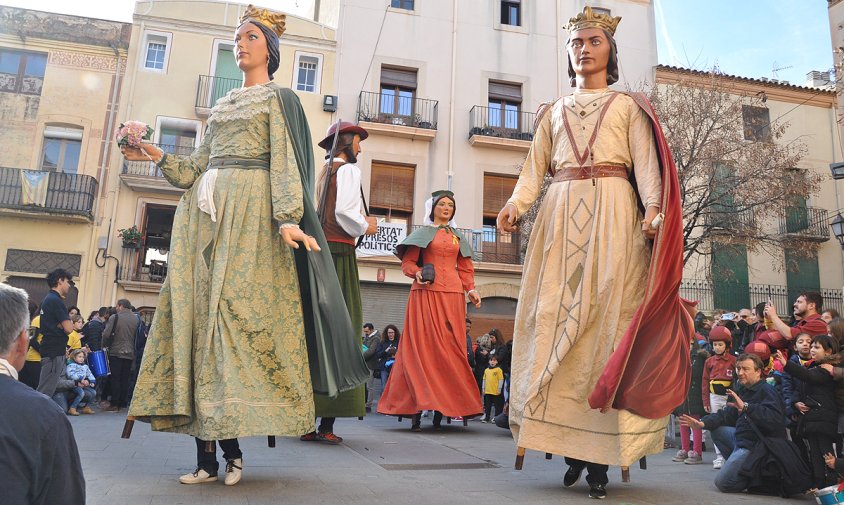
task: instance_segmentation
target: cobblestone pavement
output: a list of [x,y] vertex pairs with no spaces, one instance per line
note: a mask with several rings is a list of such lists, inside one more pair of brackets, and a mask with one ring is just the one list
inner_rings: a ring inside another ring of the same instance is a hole
[[[120,439],[124,415],[99,412],[95,415],[71,418],[82,459],[90,505],[213,504],[392,505],[449,504],[489,505],[506,504],[555,504],[596,503],[587,498],[588,488],[584,480],[568,490],[561,483],[565,467],[560,456],[547,461],[542,453],[528,451],[523,471],[514,471],[514,444],[508,432],[493,425],[470,421],[467,428],[456,422],[440,432],[433,432],[429,419],[423,419],[423,432],[411,434],[409,420],[399,423],[396,419],[371,413],[364,420],[338,419],[335,429],[345,440],[340,446],[301,442],[296,439],[278,438],[277,448],[269,449],[265,438],[256,437],[240,440],[244,456],[244,477],[239,485],[228,487],[219,482],[191,486],[178,484],[177,477],[194,469],[195,445],[189,436],[150,432],[149,425],[137,422],[130,440]],[[677,449],[670,449],[648,458],[648,471],[631,468],[632,483],[622,484],[619,468],[610,468],[607,504],[718,504],[811,503],[809,498],[788,501],[759,496],[721,494],[713,485],[712,452],[704,453],[704,465],[687,465],[670,461]]]

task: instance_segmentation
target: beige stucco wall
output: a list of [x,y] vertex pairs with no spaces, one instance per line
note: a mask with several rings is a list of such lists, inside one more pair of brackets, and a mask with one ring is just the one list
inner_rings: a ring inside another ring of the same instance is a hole
[[[34,32],[44,29],[41,20],[27,25],[28,33],[23,38],[7,33],[0,33],[0,47],[48,53],[41,97],[0,92],[0,166],[36,170],[40,168],[45,127],[49,125],[81,127],[83,134],[77,173],[100,179],[100,160],[107,115],[118,58],[124,67],[126,59],[125,49],[114,50],[102,43],[84,43],[85,37],[98,37],[112,29],[116,35],[120,33],[121,23],[98,20],[79,22],[83,19],[63,15],[62,20],[81,27],[77,33],[80,42],[52,40],[38,36]],[[95,253],[95,221],[69,217],[60,213],[50,214],[44,211],[17,212],[4,209],[0,214],[0,280],[10,276],[43,277],[43,274],[11,271],[5,268],[8,248],[71,254],[82,256],[78,281],[80,306],[93,306],[100,302],[89,295],[94,287],[103,283],[92,266]],[[44,13],[37,13],[28,20],[45,19]],[[94,210],[103,202],[95,197]],[[46,28],[46,36],[57,36]]]
[[[127,81],[123,91],[118,120],[136,119],[154,126],[163,117],[200,122],[198,143],[205,128],[206,117],[198,116],[195,108],[199,75],[214,75],[214,53],[219,42],[232,42],[234,32],[245,5],[226,2],[171,1],[167,2],[140,2],[136,4],[128,64]],[[315,142],[321,139],[331,122],[330,114],[322,110],[323,95],[333,94],[336,44],[334,30],[304,18],[287,15],[285,34],[280,39],[281,62],[274,81],[289,88],[293,82],[295,52],[300,51],[323,56],[319,93],[298,92]],[[145,204],[176,206],[180,194],[133,189],[121,181],[119,175],[123,159],[116,150],[110,158],[109,209],[104,213],[98,236],[108,236],[110,254],[123,259],[128,253],[122,249],[116,230],[142,224]],[[156,306],[159,284],[115,283],[113,264],[100,270],[102,281],[98,296],[109,303],[118,298],[127,297],[137,306]],[[150,71],[142,68],[145,32],[166,33],[171,39],[165,72]],[[315,159],[321,160],[324,154],[314,145]]]

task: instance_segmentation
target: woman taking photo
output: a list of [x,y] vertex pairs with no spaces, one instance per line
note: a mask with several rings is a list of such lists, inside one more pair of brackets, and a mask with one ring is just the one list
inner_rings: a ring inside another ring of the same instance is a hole
[[396,254],[402,261],[402,270],[405,275],[414,279],[408,300],[402,343],[390,372],[390,377],[379,404],[378,413],[413,417],[412,431],[420,431],[421,410],[435,410],[434,429],[439,429],[442,417],[465,417],[481,414],[482,407],[474,377],[466,358],[465,322],[466,312],[465,292],[476,307],[480,307],[481,299],[474,287],[474,273],[471,248],[466,238],[448,225],[455,215],[455,198],[451,191],[438,191],[433,194],[432,210],[430,217],[434,224],[420,228],[409,236],[397,247]]

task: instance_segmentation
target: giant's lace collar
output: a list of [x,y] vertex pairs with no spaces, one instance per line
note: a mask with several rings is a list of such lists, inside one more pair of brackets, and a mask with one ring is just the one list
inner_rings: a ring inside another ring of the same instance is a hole
[[250,119],[256,115],[269,112],[269,99],[276,93],[267,83],[243,88],[236,88],[218,100],[210,112],[209,123],[219,123],[242,119]]

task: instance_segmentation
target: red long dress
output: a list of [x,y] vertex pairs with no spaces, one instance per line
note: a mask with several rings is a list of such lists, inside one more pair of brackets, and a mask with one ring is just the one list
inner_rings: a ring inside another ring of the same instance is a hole
[[[436,270],[434,284],[423,285],[414,280],[409,297],[401,342],[386,387],[378,404],[378,412],[383,414],[410,416],[422,410],[436,410],[448,417],[479,415],[482,411],[479,391],[467,359],[465,318],[466,308],[464,293],[474,289],[474,270],[471,258],[459,256],[459,244],[454,235],[447,230],[440,229],[422,253],[424,263],[432,263]],[[420,248],[410,245],[402,258],[402,272],[412,279],[421,268],[417,265]]]

